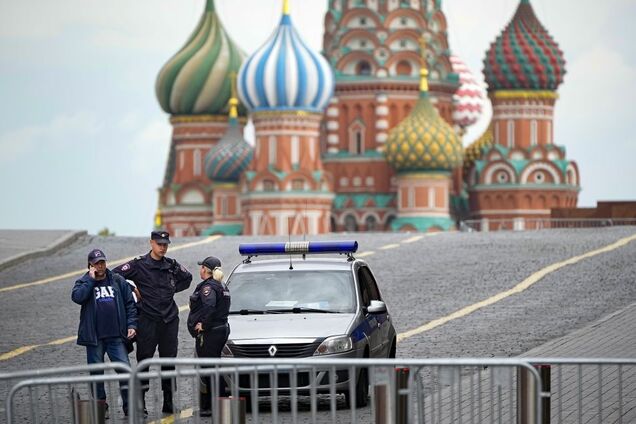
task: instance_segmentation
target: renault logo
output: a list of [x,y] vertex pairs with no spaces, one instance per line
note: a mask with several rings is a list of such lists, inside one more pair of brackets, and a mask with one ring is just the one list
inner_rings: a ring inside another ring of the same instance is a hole
[[268,354],[269,352],[270,357],[274,357],[276,354],[277,353],[277,349],[275,345],[271,345],[268,349]]

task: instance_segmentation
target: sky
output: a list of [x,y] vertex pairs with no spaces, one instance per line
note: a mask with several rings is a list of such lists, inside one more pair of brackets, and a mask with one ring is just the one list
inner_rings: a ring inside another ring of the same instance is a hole
[[[171,133],[167,115],[160,109],[154,93],[155,78],[165,62],[180,49],[197,24],[206,0],[20,0],[0,0],[0,178],[2,182],[0,229],[79,229],[94,234],[105,227],[119,235],[144,236],[152,229],[158,189],[163,179]],[[633,130],[636,71],[636,0],[531,0],[537,15],[565,52],[567,72],[555,113],[555,143],[566,146],[568,158],[577,161],[583,181],[578,206],[594,206],[598,200],[636,200],[636,141]],[[485,52],[513,15],[519,0],[445,0],[442,5],[447,18],[451,51],[461,57],[480,80]],[[229,34],[248,55],[266,40],[279,21],[283,0],[216,0],[217,10]],[[309,45],[320,51],[327,0],[291,0],[292,19]],[[490,115],[489,107],[483,118],[468,133],[463,143],[468,144],[486,128]]]

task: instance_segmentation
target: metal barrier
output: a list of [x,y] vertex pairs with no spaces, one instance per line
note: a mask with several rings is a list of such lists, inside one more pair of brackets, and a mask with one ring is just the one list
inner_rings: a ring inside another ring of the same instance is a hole
[[461,221],[459,227],[460,231],[466,232],[477,231],[520,231],[550,229],[561,228],[594,228],[616,226],[636,225],[636,218],[589,219],[585,218],[515,218],[511,219],[474,219]]
[[[201,422],[197,414],[200,407],[198,392],[200,378],[208,376],[212,378],[211,399],[230,396],[234,399],[229,416],[222,420],[218,408],[213,408],[213,422],[242,422],[241,402],[245,402],[252,423],[269,422],[349,422],[388,423],[405,422],[413,423],[478,422],[509,423],[515,421],[517,400],[516,374],[518,369],[524,369],[535,383],[535,417],[541,409],[540,378],[536,370],[527,362],[517,359],[471,359],[385,360],[327,359],[323,358],[274,360],[220,359],[158,359],[145,360],[131,373],[131,396],[140,394],[141,380],[150,379],[150,393],[159,388],[161,379],[171,379],[179,389],[175,394],[174,404],[179,411],[173,422]],[[356,401],[359,389],[358,382],[367,378],[368,384],[360,395],[370,405],[365,407]],[[160,418],[159,405],[151,401],[147,405],[151,419]],[[134,410],[134,420],[141,418],[141,408]],[[175,370],[161,370],[161,366],[174,366]],[[156,395],[150,394],[151,399],[161,399]],[[469,382],[464,381],[461,375],[468,376]],[[404,369],[410,370],[405,377]]]
[[[200,403],[198,393],[202,378],[211,377],[212,423],[304,422],[427,423],[570,423],[593,422],[636,423],[636,359],[505,358],[501,359],[407,359],[373,360],[311,358],[303,359],[157,359],[144,361],[132,369],[117,363],[0,374],[0,383],[10,382],[5,402],[7,422],[79,422],[73,415],[72,393],[74,389],[88,395],[90,386],[102,381],[108,385],[108,399],[112,406],[109,422],[125,421],[120,411],[115,411],[119,394],[117,380],[129,379],[130,424],[143,422],[140,382],[145,379],[150,380],[150,391],[145,395],[150,419],[165,419],[167,415],[161,413],[160,395],[161,379],[170,379],[174,388],[174,402],[176,413],[169,422],[210,422],[210,418],[199,418]],[[98,405],[91,401],[87,422],[100,422]],[[109,371],[103,375],[86,375],[91,371]],[[160,370],[165,365],[174,366],[174,370]]]
[[[131,368],[121,363],[109,363],[23,371],[0,374],[0,398],[5,399],[4,404],[6,423],[23,422],[36,423],[51,422],[58,423],[83,422],[77,415],[75,395],[90,400],[88,407],[91,418],[89,422],[99,423],[99,403],[92,395],[96,390],[97,383],[104,383],[108,400],[113,407],[109,410],[110,422],[123,422],[128,421],[118,407],[120,395],[118,381],[129,382]],[[100,375],[89,375],[93,372],[107,373]]]
[[557,358],[520,358],[536,366],[541,365],[549,365],[551,369],[550,376],[550,393],[545,395],[550,395],[550,413],[551,421],[555,423],[616,423],[620,424],[636,423],[636,358],[625,359],[621,358],[604,358],[600,359],[580,358],[573,359]]

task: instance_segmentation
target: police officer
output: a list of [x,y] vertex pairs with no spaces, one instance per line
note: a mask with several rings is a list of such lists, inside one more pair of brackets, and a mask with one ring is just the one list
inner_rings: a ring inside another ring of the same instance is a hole
[[[220,260],[212,255],[200,262],[200,276],[203,281],[198,284],[190,298],[190,311],[187,324],[189,332],[195,339],[195,349],[198,357],[202,358],[209,357],[220,357],[223,348],[228,339],[230,330],[228,320],[231,299],[229,290],[226,284],[222,282],[223,276]],[[211,377],[202,377],[200,388],[200,416],[211,416]]]
[[[179,311],[174,299],[175,293],[185,290],[191,285],[192,275],[175,260],[165,256],[170,242],[169,233],[165,231],[152,231],[150,242],[150,252],[116,268],[113,271],[134,282],[139,290],[141,297],[138,307],[140,312],[139,317],[137,341],[137,362],[154,356],[155,351],[158,347],[160,357],[176,357],[178,345]],[[162,412],[167,413],[173,413],[172,384],[171,379],[162,379],[163,403]],[[144,381],[141,386],[144,393],[148,390],[148,381]],[[175,367],[161,367],[165,370],[171,370]]]

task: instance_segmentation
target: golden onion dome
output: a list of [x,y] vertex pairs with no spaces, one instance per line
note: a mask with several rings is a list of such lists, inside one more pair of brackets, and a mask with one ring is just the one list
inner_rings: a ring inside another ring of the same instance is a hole
[[440,170],[447,171],[462,165],[463,151],[461,141],[451,126],[444,120],[431,102],[428,91],[427,70],[423,65],[421,71],[420,96],[413,110],[403,121],[390,131],[385,151],[386,159],[397,172],[406,172]]

